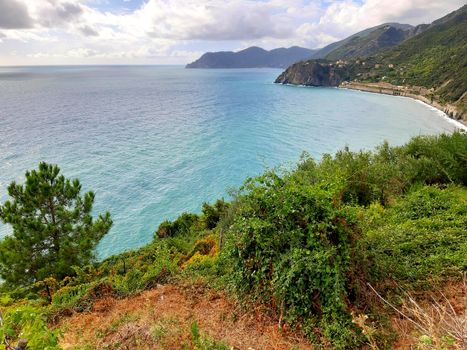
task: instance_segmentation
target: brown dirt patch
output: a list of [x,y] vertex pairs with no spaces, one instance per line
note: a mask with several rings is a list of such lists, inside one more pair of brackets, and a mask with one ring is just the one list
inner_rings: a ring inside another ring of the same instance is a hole
[[232,348],[242,350],[252,350],[269,349],[273,350],[292,349],[312,349],[311,345],[302,336],[283,330],[279,330],[277,319],[260,310],[243,311],[223,293],[196,284],[188,286],[166,285],[143,292],[139,295],[120,300],[106,297],[95,302],[92,312],[76,314],[62,320],[60,326],[64,335],[61,344],[64,350],[73,349],[184,349],[184,345],[190,344],[190,329],[192,323],[196,320],[201,333],[217,341],[222,341]]

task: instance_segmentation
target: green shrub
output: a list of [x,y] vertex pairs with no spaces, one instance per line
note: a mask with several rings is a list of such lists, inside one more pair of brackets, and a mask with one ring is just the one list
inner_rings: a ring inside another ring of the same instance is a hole
[[[427,284],[429,280],[465,271],[466,265],[462,252],[466,250],[465,227],[467,227],[465,211],[465,190],[454,187],[446,189],[424,186],[429,183],[444,186],[454,183],[464,185],[467,168],[467,135],[456,133],[452,135],[414,137],[406,146],[392,147],[385,143],[372,152],[352,152],[348,150],[337,152],[335,158],[325,154],[319,163],[304,155],[294,171],[279,175],[272,170],[257,178],[248,180],[238,193],[226,216],[221,220],[220,225],[228,234],[228,242],[220,263],[226,269],[229,280],[237,291],[271,306],[288,322],[300,324],[304,330],[320,327],[320,333],[330,340],[337,349],[357,345],[360,333],[350,324],[348,305],[366,306],[365,283],[391,279],[408,283],[414,288]],[[366,237],[361,240],[362,231]]]
[[450,135],[444,134],[437,136],[421,136],[413,138],[408,144],[400,148],[401,155],[410,157],[411,161],[411,173],[408,170],[410,183],[440,184],[455,183],[467,186],[467,134],[457,132]]
[[96,280],[90,283],[81,284],[74,286],[70,285],[63,287],[54,294],[52,298],[51,309],[54,312],[59,312],[62,310],[70,310],[78,312],[90,311],[95,301],[100,298],[107,295],[113,295],[113,291],[111,285],[105,281]]
[[220,199],[215,202],[214,206],[207,203],[203,203],[202,208],[203,220],[207,229],[214,229],[217,225],[221,218],[228,209],[229,207],[229,203],[225,202],[224,199]]
[[444,189],[432,186],[419,188],[408,194],[405,198],[401,198],[392,206],[386,209],[371,208],[364,215],[362,219],[365,233],[359,244],[359,253],[366,255],[361,259],[363,263],[367,263],[366,270],[371,281],[375,283],[380,283],[386,281],[395,281],[410,288],[415,288],[443,281],[447,278],[459,277],[461,272],[467,272],[467,237],[466,233],[467,221],[467,190],[463,187],[450,186]]
[[117,273],[109,276],[109,282],[116,293],[120,296],[125,296],[149,288],[153,287],[157,284],[167,282],[168,278],[178,269],[177,261],[173,259],[168,245],[164,243],[151,245],[150,249],[146,248],[137,252],[145,254],[133,256],[129,259],[125,273],[121,274]]
[[300,323],[303,328],[309,331],[317,326],[321,326],[325,335],[337,347],[342,348],[356,344],[358,336],[351,322],[346,303],[348,291],[350,284],[346,276],[351,267],[350,254],[351,242],[355,234],[354,229],[355,216],[353,210],[342,207],[333,200],[335,194],[317,185],[301,184],[286,176],[281,178],[273,171],[247,182],[243,188],[243,192],[236,200],[240,202],[229,232],[229,240],[226,257],[232,268],[229,272],[234,288],[272,306],[290,323]]
[[398,147],[391,147],[385,142],[373,152],[353,152],[346,150],[337,152],[334,158],[329,155],[324,155],[320,163],[316,164],[312,159],[304,157],[299,164],[295,176],[306,178],[309,183],[324,183],[328,186],[332,184],[340,191],[340,197],[345,203],[367,205],[377,201],[383,204],[387,204],[407,191],[415,184],[447,184],[454,183],[467,185],[467,134],[453,133],[452,135],[426,136],[415,137],[406,145]]
[[14,299],[9,293],[4,293],[0,294],[0,305],[1,307],[5,307],[10,305],[14,303],[15,300]]
[[52,330],[47,327],[46,318],[40,309],[28,304],[19,306],[10,308],[5,311],[2,316],[2,321],[0,325],[0,349],[9,349],[6,344],[14,345],[21,340],[27,340],[27,349],[36,350],[51,350],[60,349],[59,344],[60,331],[56,330]]
[[156,233],[156,238],[162,238],[173,237],[177,235],[181,235],[189,233],[192,227],[197,223],[199,219],[198,215],[194,214],[186,213],[182,213],[177,219],[172,222],[167,220],[161,223]]

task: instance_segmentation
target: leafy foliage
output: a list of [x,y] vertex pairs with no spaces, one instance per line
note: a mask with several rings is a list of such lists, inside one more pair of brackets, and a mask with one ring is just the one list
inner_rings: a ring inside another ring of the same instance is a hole
[[[49,287],[53,301],[48,308],[39,309],[37,301],[29,301],[23,306],[35,308],[37,312],[51,316],[91,310],[95,300],[107,296],[121,298],[168,281],[197,278],[231,290],[248,303],[263,303],[276,315],[280,324],[287,323],[297,327],[314,339],[334,348],[356,348],[366,341],[379,342],[382,336],[373,325],[373,300],[366,295],[368,281],[384,294],[395,283],[401,283],[409,289],[428,288],[446,281],[467,270],[467,264],[464,252],[467,248],[465,229],[467,225],[467,134],[454,133],[449,135],[415,137],[405,146],[391,147],[385,142],[373,152],[341,150],[334,157],[325,154],[319,163],[304,155],[294,170],[282,172],[271,170],[258,177],[247,180],[228,204],[222,199],[212,205],[204,204],[200,215],[185,213],[173,221],[161,224],[152,243],[139,249],[110,257],[98,263],[80,264],[69,270],[68,275],[63,279],[44,278],[38,282]],[[222,345],[200,334],[195,324],[189,346],[200,349],[224,349]],[[8,286],[2,288],[1,304],[11,310],[19,293]],[[371,326],[358,327],[352,321],[352,313],[370,316]],[[21,318],[12,318],[11,324],[17,338],[22,327]],[[48,328],[41,328],[36,334],[27,337],[51,338]],[[371,328],[371,338],[364,332]]]
[[217,224],[230,205],[223,200],[225,199],[218,199],[212,206],[208,203],[203,203],[202,208],[202,215],[200,216],[190,213],[183,213],[173,221],[167,220],[161,223],[156,232],[156,238],[162,238],[173,237],[179,235],[185,235],[193,231],[200,231],[204,229],[209,230],[215,228]]
[[60,349],[58,342],[59,338],[59,330],[50,330],[47,326],[46,320],[43,314],[42,310],[31,305],[21,305],[14,307],[10,307],[2,314],[2,321],[0,325],[0,349],[8,350],[7,344],[11,345],[16,343],[23,339],[27,339],[27,349],[36,350],[56,350]]
[[340,344],[355,344],[351,321],[346,312],[346,298],[349,286],[346,276],[350,268],[350,245],[355,233],[353,225],[355,218],[352,211],[335,204],[333,192],[316,185],[297,182],[293,177],[279,177],[272,171],[265,175],[249,181],[243,189],[243,193],[238,199],[242,204],[231,227],[231,243],[228,258],[231,262],[233,283],[241,292],[251,294],[263,302],[270,304],[291,323],[298,322],[308,331],[317,326],[321,326],[326,337],[333,340],[336,346]]
[[449,183],[458,183],[467,186],[467,135],[464,133],[455,133],[451,135],[442,135],[435,137],[424,137],[420,136],[412,139],[406,146],[400,148],[403,157],[407,157],[407,172],[409,176],[407,180],[410,183],[442,184]]
[[155,235],[159,238],[173,237],[177,235],[189,233],[193,225],[197,223],[199,219],[198,215],[194,214],[186,213],[182,213],[176,220],[172,222],[167,220],[161,223]]
[[[385,143],[374,152],[339,151],[334,158],[326,154],[319,164],[305,156],[294,171],[280,175],[273,171],[247,181],[234,201],[235,212],[229,218],[228,243],[223,256],[230,280],[236,291],[269,305],[287,322],[299,324],[306,331],[318,326],[321,334],[337,348],[355,347],[361,339],[351,322],[349,305],[365,305],[365,284],[393,276],[395,280],[414,282],[411,286],[429,285],[433,278],[444,279],[455,271],[466,271],[465,260],[461,255],[466,243],[465,192],[454,187],[451,192],[424,186],[436,184],[443,186],[453,183],[465,185],[467,135],[457,133],[449,136],[417,137],[403,147],[390,147]],[[393,213],[385,215],[379,211]],[[367,224],[373,220],[374,226]]]
[[430,186],[417,189],[408,194],[406,198],[399,200],[393,205],[386,209],[381,207],[372,207],[364,215],[362,224],[367,226],[365,235],[359,243],[359,252],[363,252],[365,256],[360,260],[366,264],[372,264],[365,267],[370,279],[374,283],[381,283],[387,281],[396,281],[411,288],[422,287],[436,279],[440,281],[447,277],[457,277],[467,270],[467,242],[466,238],[467,216],[467,190],[461,187],[453,186],[444,189]]
[[214,229],[217,225],[220,219],[225,213],[229,209],[229,204],[222,199],[216,201],[214,205],[210,205],[207,203],[203,203],[202,208],[202,212],[204,219],[205,225],[207,229]]

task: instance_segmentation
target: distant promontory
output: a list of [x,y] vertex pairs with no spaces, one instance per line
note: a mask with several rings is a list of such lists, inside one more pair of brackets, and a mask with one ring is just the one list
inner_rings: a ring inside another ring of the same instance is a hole
[[302,60],[310,59],[315,50],[295,46],[288,48],[279,48],[268,51],[259,47],[252,47],[236,52],[229,51],[213,52],[209,52],[204,54],[197,60],[187,65],[186,68],[285,68],[292,64]]

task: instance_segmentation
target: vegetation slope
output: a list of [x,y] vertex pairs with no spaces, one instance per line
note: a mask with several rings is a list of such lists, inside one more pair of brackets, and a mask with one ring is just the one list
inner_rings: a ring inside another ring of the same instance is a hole
[[424,28],[419,26],[415,27],[406,24],[392,23],[387,23],[374,27],[370,28],[352,35],[345,39],[327,46],[319,50],[313,54],[312,58],[319,59],[337,60],[364,57],[375,54],[396,45],[420,32]]
[[[442,307],[443,301],[436,301],[449,317],[447,325],[434,316],[421,320],[403,308],[410,299],[423,311],[422,302],[431,293],[450,284],[461,284],[467,269],[467,135],[455,133],[451,135],[416,137],[402,147],[391,147],[385,143],[372,152],[341,150],[333,156],[325,155],[318,163],[305,154],[295,168],[290,170],[272,169],[257,177],[249,179],[233,194],[230,203],[220,199],[212,205],[204,203],[200,214],[183,213],[176,220],[162,223],[155,233],[154,241],[147,246],[83,266],[73,266],[74,272],[62,279],[48,278],[17,289],[7,283],[2,286],[1,304],[0,349],[11,349],[23,339],[28,340],[28,349],[58,349],[68,316],[94,311],[106,300],[122,300],[152,289],[161,301],[161,292],[175,290],[162,285],[199,286],[224,294],[247,314],[254,310],[277,322],[279,330],[305,336],[317,348],[353,349],[357,348],[390,349],[398,337],[391,319],[400,312],[414,324],[411,334],[412,345],[424,349],[460,349],[466,345],[465,327],[455,327],[465,321],[464,309]],[[163,347],[173,323],[161,325],[155,316],[138,319],[130,315],[122,315],[104,328],[90,325],[96,332],[94,341],[77,345],[75,349],[114,349],[143,348],[145,343],[161,348],[200,349],[229,349],[228,338],[201,328],[195,318],[187,336],[181,337],[179,344]],[[243,324],[233,314],[224,314],[224,318],[232,317],[233,324]],[[215,303],[206,303],[206,316]],[[145,309],[144,298],[139,298],[140,307]],[[115,334],[126,335],[116,339]]]
[[374,78],[386,76],[388,81],[398,85],[409,84],[433,88],[442,101],[451,102],[458,101],[467,90],[467,4],[462,8],[434,22],[422,33],[375,57],[375,60],[384,64],[395,64],[400,69],[380,71]]

